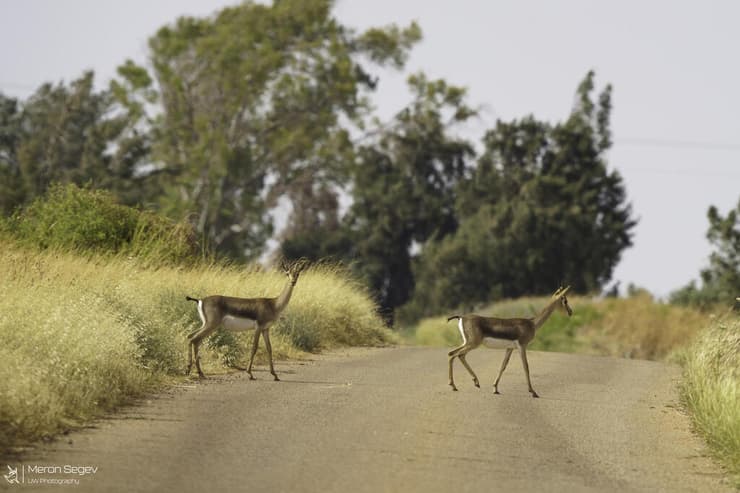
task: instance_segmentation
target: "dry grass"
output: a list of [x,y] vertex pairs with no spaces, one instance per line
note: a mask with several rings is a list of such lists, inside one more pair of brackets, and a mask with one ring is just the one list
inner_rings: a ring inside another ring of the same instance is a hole
[[637,359],[664,360],[673,352],[686,347],[692,342],[706,324],[707,314],[691,308],[655,302],[649,294],[645,293],[627,299],[611,298],[596,301],[593,306],[602,314],[597,324],[583,327],[579,332],[589,343],[591,350],[599,354],[614,355]]
[[736,486],[740,488],[740,321],[736,315],[729,315],[733,319],[717,321],[709,327],[686,353],[684,369],[684,382],[682,386],[682,396],[691,414],[695,427],[705,438],[719,460],[724,463],[735,477]]
[[[0,241],[0,338],[0,444],[7,446],[47,436],[83,422],[184,372],[187,355],[186,334],[201,325],[193,303],[185,301],[185,295],[225,294],[249,297],[276,296],[285,284],[284,274],[260,270],[218,266],[148,269],[126,258],[87,259],[63,253],[34,253]],[[284,316],[273,329],[273,347],[276,358],[300,357],[308,352],[338,345],[374,345],[394,342],[394,335],[384,328],[367,293],[342,270],[331,266],[318,266],[303,272]],[[230,363],[244,363],[248,334],[216,333],[201,352],[205,372],[223,372]]]

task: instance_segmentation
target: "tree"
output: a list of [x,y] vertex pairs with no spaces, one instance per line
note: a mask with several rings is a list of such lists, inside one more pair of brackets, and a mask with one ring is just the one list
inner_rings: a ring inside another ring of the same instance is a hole
[[[340,24],[331,14],[331,0],[276,0],[271,6],[248,2],[223,10],[211,18],[182,17],[172,26],[163,27],[150,41],[151,59],[156,88],[163,113],[154,123],[155,141],[153,146],[157,170],[167,177],[164,209],[171,215],[193,214],[196,227],[216,251],[239,258],[253,258],[260,254],[273,227],[268,212],[276,197],[284,193],[293,200],[294,211],[305,211],[301,199],[331,192],[333,183],[342,183],[344,165],[352,151],[348,127],[361,126],[370,110],[368,95],[377,83],[364,66],[371,63],[402,68],[409,50],[421,37],[416,23],[404,29],[393,26],[358,33]],[[297,219],[295,226],[311,223]]]
[[451,135],[452,125],[466,120],[475,113],[465,102],[465,91],[442,80],[429,80],[422,74],[408,78],[414,98],[410,105],[398,114],[391,126],[380,134],[377,142],[360,147],[353,175],[352,204],[346,220],[346,233],[352,246],[349,258],[359,260],[354,266],[376,294],[382,310],[388,321],[392,322],[394,309],[409,300],[414,288],[414,279],[411,267],[412,245],[425,243],[431,237],[445,237],[458,227],[454,209],[454,192],[459,181],[466,173],[466,159],[474,154],[472,147],[466,140]]
[[0,93],[0,211],[5,215],[9,214],[20,204],[24,201],[21,172],[17,154],[17,149],[21,136],[20,111],[17,99],[6,97]]
[[670,294],[670,301],[674,303],[706,307],[716,303],[735,304],[736,299],[740,294],[740,199],[736,208],[731,210],[723,217],[715,206],[709,207],[707,215],[710,224],[707,233],[707,238],[714,249],[709,258],[709,266],[701,271],[702,286],[698,288],[694,281]]
[[111,190],[129,205],[143,201],[142,188],[137,179],[137,170],[148,151],[146,137],[127,130],[131,127],[131,114],[117,104],[110,91],[94,91],[94,72],[87,72],[69,84],[44,84],[27,100],[21,103],[14,99],[0,97],[0,175],[3,179],[2,209],[6,214],[42,195],[53,182],[87,184],[96,188]]
[[575,107],[566,122],[552,125],[528,117],[511,123],[500,122],[484,137],[484,150],[470,179],[460,183],[456,212],[462,223],[456,234],[425,245],[414,273],[427,288],[418,292],[405,315],[412,319],[438,310],[485,303],[497,298],[549,293],[561,283],[570,284],[576,292],[592,292],[601,289],[610,278],[623,250],[631,245],[631,231],[635,224],[619,172],[608,170],[604,154],[611,145],[609,123],[612,90],[609,86],[593,101],[593,72],[589,72],[577,90]]

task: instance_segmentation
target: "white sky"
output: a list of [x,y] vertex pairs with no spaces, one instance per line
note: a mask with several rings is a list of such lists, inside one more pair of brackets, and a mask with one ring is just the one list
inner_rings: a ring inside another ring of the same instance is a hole
[[[609,155],[610,165],[621,172],[639,224],[635,229],[634,246],[626,251],[613,277],[625,287],[630,281],[662,296],[696,278],[705,265],[711,248],[705,238],[707,208],[714,203],[724,215],[740,199],[740,28],[740,1],[641,1],[597,2],[589,0],[530,1],[438,0],[339,0],[335,11],[342,22],[359,28],[418,20],[424,32],[424,40],[414,49],[405,74],[419,70],[469,88],[470,102],[484,107],[481,119],[469,130],[479,136],[499,119],[508,120],[532,114],[539,119],[558,122],[569,114],[576,86],[590,68],[595,70],[598,92],[608,83],[614,85],[612,127],[615,144]],[[0,92],[25,98],[43,82],[75,79],[84,69],[93,68],[101,85],[115,73],[115,68],[128,57],[142,63],[146,60],[148,36],[180,15],[204,15],[236,2],[221,0],[132,0],[126,1],[80,0],[1,0],[0,5]],[[376,101],[380,115],[388,118],[408,99],[403,75],[383,73]]]

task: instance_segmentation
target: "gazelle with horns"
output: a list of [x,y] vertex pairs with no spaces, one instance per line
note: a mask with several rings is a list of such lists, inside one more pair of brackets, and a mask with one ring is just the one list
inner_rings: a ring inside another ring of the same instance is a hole
[[453,378],[453,360],[458,357],[471,376],[476,387],[481,387],[477,377],[465,359],[467,353],[483,344],[491,348],[505,348],[506,352],[499,372],[494,384],[494,393],[499,395],[498,384],[514,349],[519,350],[527,381],[529,391],[535,398],[539,397],[532,387],[526,353],[526,347],[532,341],[538,328],[542,326],[557,307],[562,307],[571,317],[572,311],[568,304],[566,294],[570,287],[561,287],[552,295],[552,299],[538,315],[532,318],[505,318],[484,317],[476,315],[455,315],[448,318],[448,322],[454,319],[458,319],[458,326],[464,343],[448,353],[449,375],[449,383],[453,391],[457,390]]
[[308,262],[303,259],[291,265],[281,263],[281,268],[288,277],[288,281],[280,295],[274,298],[242,298],[214,295],[199,299],[186,296],[187,300],[197,302],[198,313],[202,321],[201,328],[189,334],[189,361],[186,374],[190,373],[194,360],[200,377],[204,377],[200,364],[198,352],[200,344],[220,326],[230,331],[242,331],[255,329],[247,372],[253,381],[254,378],[251,371],[260,336],[263,337],[268,356],[270,371],[276,381],[280,381],[273,367],[272,350],[269,334],[270,327],[278,318],[288,304],[300,273],[306,267]]

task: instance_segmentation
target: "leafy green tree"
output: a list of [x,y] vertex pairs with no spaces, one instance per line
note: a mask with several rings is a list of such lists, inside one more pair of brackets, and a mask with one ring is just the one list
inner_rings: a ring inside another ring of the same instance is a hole
[[466,159],[474,154],[469,142],[452,135],[452,125],[466,120],[476,113],[465,103],[465,91],[442,80],[429,80],[421,74],[408,78],[414,98],[410,105],[398,114],[391,126],[380,134],[377,142],[360,147],[354,171],[352,194],[354,200],[344,224],[352,247],[348,258],[357,260],[355,267],[373,290],[388,321],[392,321],[394,309],[407,301],[415,288],[411,267],[412,245],[425,243],[431,237],[445,237],[457,228],[454,206],[456,186],[466,172]]
[[116,104],[110,91],[94,91],[94,73],[87,72],[69,84],[44,84],[27,100],[21,103],[13,99],[0,97],[0,174],[3,178],[2,210],[7,214],[18,206],[25,204],[42,195],[53,182],[65,183],[88,184],[96,188],[110,190],[130,204],[142,201],[142,189],[137,176],[138,167],[148,154],[146,136],[133,132],[130,113]]
[[10,98],[0,94],[0,212],[6,215],[25,200],[22,185],[22,178],[20,172],[20,165],[18,161],[17,150],[21,136],[20,113],[18,99]]
[[702,284],[699,288],[694,281],[671,294],[670,300],[675,303],[706,307],[716,303],[735,304],[736,299],[740,294],[740,199],[736,208],[731,210],[723,217],[715,206],[711,206],[708,211],[709,228],[707,232],[707,238],[714,249],[709,258],[709,266],[701,271],[701,278]]
[[623,250],[631,245],[631,230],[635,224],[619,172],[607,170],[605,154],[611,144],[609,125],[611,105],[611,89],[608,85],[595,102],[593,98],[594,75],[591,71],[579,86],[573,111],[565,122],[553,126],[530,117],[508,123],[500,121],[484,138],[484,150],[470,179],[460,184],[456,211],[462,223],[456,234],[426,245],[415,267],[416,278],[427,287],[417,292],[412,303],[405,310],[405,317],[413,318],[443,309],[487,303],[494,299],[552,292],[561,282],[569,283],[577,292],[592,292],[601,289],[609,280]]
[[[333,190],[331,185],[346,179],[345,164],[353,152],[348,129],[353,126],[362,127],[370,109],[368,96],[377,83],[365,66],[372,63],[402,68],[410,48],[420,39],[419,26],[375,28],[359,33],[340,24],[331,14],[331,0],[276,0],[271,6],[249,2],[223,10],[209,18],[182,17],[172,26],[163,27],[150,41],[152,69],[163,114],[154,123],[155,140],[153,147],[158,172],[166,176],[164,210],[176,216],[192,212],[197,231],[220,253],[250,259],[260,254],[272,229],[269,209],[283,192],[293,200],[294,211],[305,212],[301,199]],[[296,219],[295,226],[309,223]],[[307,194],[309,180],[314,190]]]

